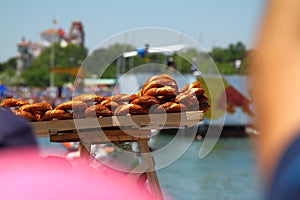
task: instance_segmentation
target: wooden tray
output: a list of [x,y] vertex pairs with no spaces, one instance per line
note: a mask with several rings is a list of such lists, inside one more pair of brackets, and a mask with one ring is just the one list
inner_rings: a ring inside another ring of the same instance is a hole
[[59,132],[75,130],[95,129],[100,128],[119,127],[131,129],[163,129],[185,127],[189,127],[197,125],[201,121],[203,121],[204,117],[203,111],[188,111],[190,112],[174,113],[161,114],[139,115],[117,116],[98,118],[86,118],[82,119],[62,120],[45,121],[35,122],[30,123],[37,137],[48,137],[50,132]]

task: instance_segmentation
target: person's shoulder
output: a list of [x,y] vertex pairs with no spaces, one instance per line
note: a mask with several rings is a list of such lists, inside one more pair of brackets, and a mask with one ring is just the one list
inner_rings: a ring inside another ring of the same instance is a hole
[[4,125],[10,123],[11,125],[14,124],[26,124],[27,121],[22,118],[15,115],[11,110],[6,108],[1,108],[0,106],[0,125]]
[[[290,144],[282,155],[275,170],[274,174],[270,182],[270,185],[267,192],[267,199],[273,200],[286,199],[300,199],[300,175],[299,171],[300,167],[300,134]],[[300,129],[299,132],[300,133]]]
[[24,119],[13,114],[9,109],[1,108],[0,109],[0,143],[3,147],[30,146],[36,146],[36,142],[35,140],[34,133],[29,123]]

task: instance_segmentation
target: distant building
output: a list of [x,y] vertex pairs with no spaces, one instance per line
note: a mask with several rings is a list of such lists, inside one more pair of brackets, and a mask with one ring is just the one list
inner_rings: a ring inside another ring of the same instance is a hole
[[20,74],[22,70],[26,69],[29,65],[32,59],[33,55],[30,48],[29,43],[26,42],[25,38],[22,38],[20,42],[18,43],[17,47],[18,47],[17,64],[17,70],[16,72],[18,76]]
[[69,35],[67,39],[67,42],[77,45],[82,46],[84,46],[84,32],[82,23],[78,21],[74,21],[71,26],[70,29]]
[[56,42],[60,42],[61,47],[65,47],[70,43],[80,46],[84,46],[84,32],[82,23],[79,21],[74,21],[71,25],[70,30],[68,35],[66,35],[65,31],[61,28],[56,29],[52,28],[46,30],[41,32],[41,37],[40,41],[36,42],[26,42],[25,38],[22,38],[20,42],[17,45],[18,54],[17,57],[17,74],[19,74],[29,66],[31,62],[32,58],[38,57],[44,48],[51,46],[51,44]]

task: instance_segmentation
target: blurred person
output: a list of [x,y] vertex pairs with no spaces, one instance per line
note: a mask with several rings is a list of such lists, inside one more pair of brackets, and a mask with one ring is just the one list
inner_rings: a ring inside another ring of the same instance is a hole
[[174,58],[173,57],[169,57],[167,60],[167,64],[168,70],[173,71],[175,69],[175,65]]
[[39,156],[39,148],[33,131],[27,119],[17,116],[8,108],[0,107],[0,154],[4,155],[6,154],[10,155],[16,153],[20,153],[21,155],[25,152]]
[[300,0],[270,0],[267,5],[267,9],[262,23],[256,46],[257,50],[254,57],[252,69],[254,99],[256,103],[257,115],[257,126],[260,132],[258,148],[258,161],[260,169],[266,188],[266,194],[265,199],[300,199],[300,96],[300,85],[299,80],[300,72]]
[[12,97],[12,92],[4,85],[3,84],[1,80],[0,81],[0,99],[3,98],[5,98]]
[[192,64],[190,68],[190,72],[193,73],[199,70],[197,68],[198,64],[197,59],[198,58],[194,57],[192,59]]
[[234,61],[234,65],[236,70],[236,73],[240,73],[240,70],[242,62],[240,59],[238,59]]
[[12,113],[9,109],[1,108],[0,109],[0,149],[22,147],[36,147],[37,145],[33,132],[30,126],[24,118],[18,117]]
[[52,199],[61,200],[69,199],[76,200],[84,200],[82,199],[97,200],[102,199],[117,200],[121,199],[130,200],[143,200],[150,199],[150,197],[143,193],[137,186],[132,184],[131,180],[127,177],[118,174],[108,170],[104,173],[100,173],[86,165],[82,164],[76,166],[76,168],[72,168],[57,159],[44,159],[26,151],[16,153],[4,154],[0,152],[0,173],[1,177],[0,181],[1,193],[1,199],[8,200],[22,199],[25,200],[54,200]]
[[8,109],[0,108],[0,177],[1,199],[10,200],[20,199],[29,200],[37,200],[70,199],[74,200],[91,199],[108,199],[112,200],[125,199],[142,200],[151,199],[148,193],[144,192],[129,176],[107,169],[102,173],[91,168],[84,160],[74,167],[63,158],[51,156],[43,158],[39,155],[36,141],[32,130],[29,123],[22,118],[16,116]]
[[193,75],[194,76],[198,77],[196,76],[200,76],[202,75],[200,71],[199,71],[197,67],[199,66],[198,59],[195,57],[193,57],[192,60],[192,65],[190,67],[190,71]]

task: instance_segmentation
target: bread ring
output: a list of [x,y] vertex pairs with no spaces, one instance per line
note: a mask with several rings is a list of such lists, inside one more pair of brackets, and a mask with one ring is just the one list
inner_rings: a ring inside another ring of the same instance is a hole
[[207,102],[200,102],[199,105],[199,110],[203,111],[207,111],[210,107],[210,104]]
[[37,121],[36,117],[32,114],[30,112],[19,110],[15,110],[12,112],[18,116],[22,117],[30,121]]
[[190,84],[188,84],[184,85],[181,89],[180,88],[178,92],[180,93],[184,93],[184,92],[188,91]]
[[54,110],[48,110],[44,115],[41,120],[44,121],[50,121],[56,118],[56,119],[60,116],[66,113],[64,110],[56,109],[52,109]]
[[160,103],[155,97],[151,96],[144,96],[140,97],[131,102],[131,104],[139,105],[142,106],[142,107],[147,109],[148,107],[148,109],[152,106],[156,104],[159,104]]
[[99,103],[96,104],[101,104],[102,105],[106,104],[110,102],[111,102],[113,101],[109,98],[111,97],[107,98]]
[[187,110],[192,111],[206,111],[210,108],[210,104],[207,102],[199,102],[199,103],[195,105],[191,105],[187,107]]
[[193,98],[196,98],[197,99],[195,95],[193,94],[185,93],[181,93],[177,95],[175,99],[176,104],[177,103],[181,102],[188,101]]
[[197,96],[198,101],[200,102],[204,102],[208,101],[208,97],[204,94]]
[[118,103],[121,102],[126,102],[128,103],[130,101],[131,95],[125,94],[118,94],[113,96],[112,97],[111,95],[110,100]]
[[201,85],[200,82],[196,81],[194,82],[193,83],[184,85],[179,91],[181,93],[187,92],[189,90],[193,88],[200,88]]
[[[162,74],[158,75],[152,76],[148,78],[139,92],[138,91],[139,96],[143,96],[143,95],[146,91],[147,90],[151,88],[146,88],[148,84],[155,81],[159,81],[164,80],[166,82],[171,82],[175,83],[176,86],[177,84],[173,77],[167,74]],[[152,88],[155,86],[151,86]],[[177,89],[178,91],[178,88]]]
[[139,97],[144,95],[142,94],[143,92],[143,88],[141,88],[137,93],[138,98]]
[[129,108],[134,104],[123,104],[125,105],[121,105],[117,107],[113,114],[116,115],[128,115],[129,113]]
[[19,108],[19,110],[24,111],[30,112],[32,113],[38,111],[47,111],[52,109],[52,107],[49,103],[45,102],[39,102],[41,103],[36,103],[24,105]]
[[190,87],[193,88],[200,88],[201,86],[200,82],[198,81],[196,81],[192,83]]
[[56,116],[56,119],[61,120],[73,119],[75,114],[74,113],[66,112],[60,115]]
[[178,95],[177,95],[175,99],[176,104],[177,103],[181,103],[185,105],[186,106],[191,106],[196,105],[198,104],[198,100],[196,96],[194,94],[190,94],[182,93]]
[[157,88],[152,88],[147,91],[144,95],[145,96],[153,96],[155,97],[162,96],[170,98],[176,96],[177,92],[175,89],[169,86],[163,86],[165,87]]
[[81,101],[86,103],[89,102],[100,102],[104,100],[105,98],[104,96],[100,96],[93,94],[82,94],[84,95],[77,96],[72,98],[73,101]]
[[20,101],[16,99],[12,98],[8,98],[10,99],[4,99],[0,105],[0,107],[11,107],[22,106],[30,103],[22,101]]
[[138,105],[130,104],[123,104],[125,105],[121,105],[114,111],[114,115],[126,115],[131,114],[131,115],[148,114],[149,112],[149,111],[145,109]]
[[100,105],[102,105],[106,107],[110,110],[114,110],[120,105],[118,103],[110,100],[105,100],[101,102]]
[[139,95],[137,94],[134,94],[130,95],[130,98],[129,103],[130,103],[139,97]]
[[31,110],[30,113],[34,115],[36,117],[37,121],[40,121],[44,115],[46,111],[38,110]]
[[174,78],[168,74],[158,74],[160,75],[155,75],[147,79],[145,83],[146,84],[155,80],[164,79],[166,79],[174,81]]
[[170,96],[172,97],[168,96],[156,96],[158,97],[154,97],[161,103],[158,104],[163,104],[167,102],[174,102],[175,101],[175,97],[177,96]]
[[88,106],[87,104],[81,101],[68,101],[63,103],[62,103],[58,105],[55,109],[64,110],[72,110],[77,111],[81,112],[79,111],[84,111]]
[[203,88],[192,88],[184,93],[189,94],[195,94],[197,97],[203,95],[205,91]]
[[147,84],[145,84],[141,93],[142,95],[146,93],[149,89],[154,88],[160,88],[166,86],[170,86],[170,87],[175,89],[177,92],[178,88],[178,87],[175,81],[174,80],[164,79],[160,79],[152,81]]
[[172,102],[168,102],[166,103],[165,103],[161,105],[157,108],[156,112],[161,113],[168,112],[166,113],[181,112],[185,112],[187,109],[185,105]]
[[108,117],[112,116],[112,112],[106,107],[100,104],[96,104],[96,105],[91,106],[86,109],[85,114],[88,117],[97,117],[95,116],[100,117],[98,116]]

